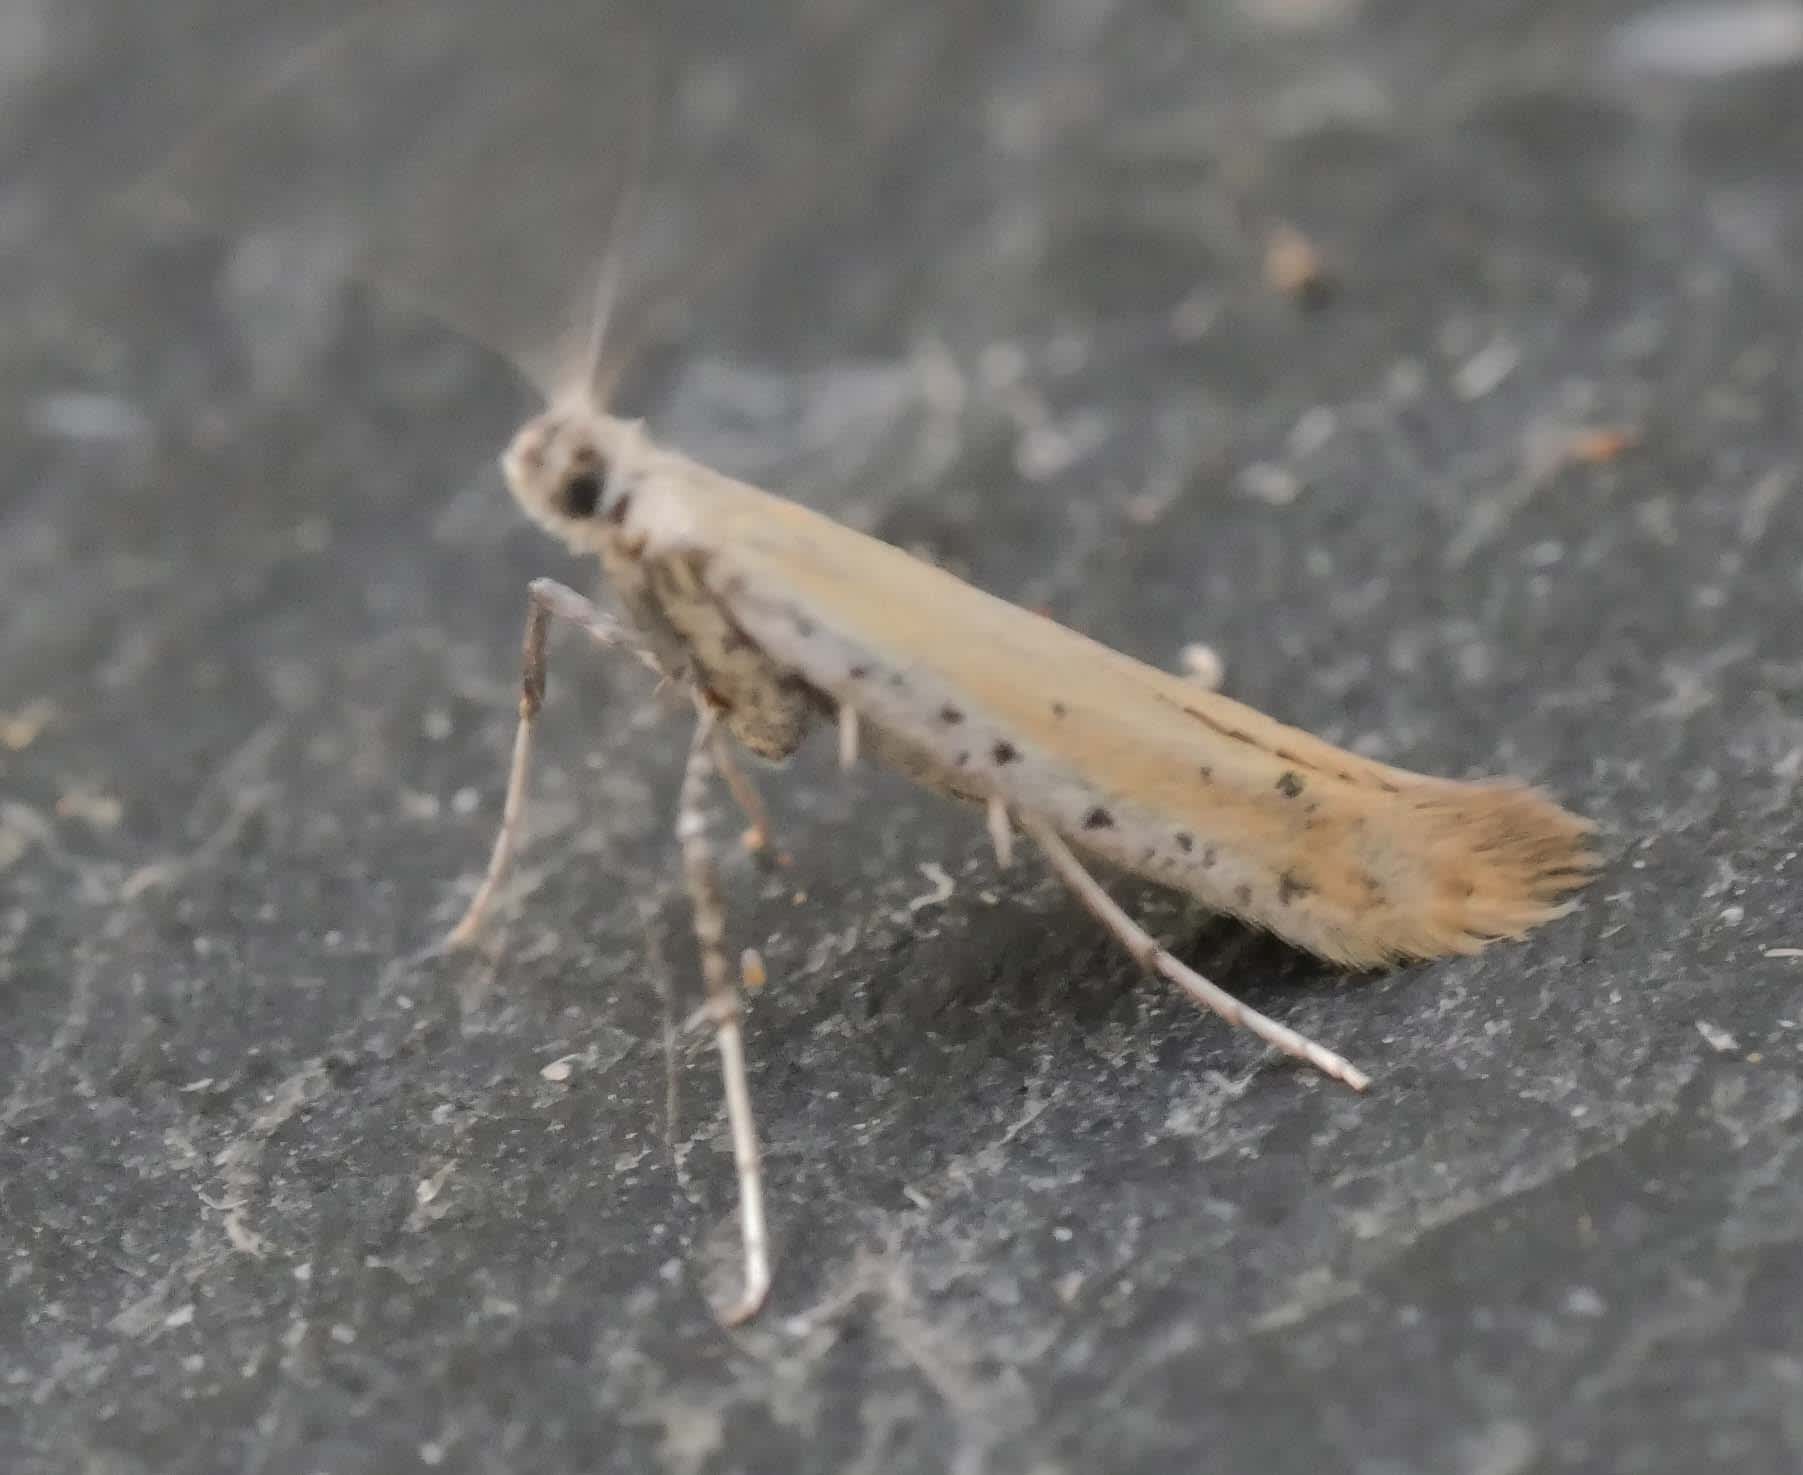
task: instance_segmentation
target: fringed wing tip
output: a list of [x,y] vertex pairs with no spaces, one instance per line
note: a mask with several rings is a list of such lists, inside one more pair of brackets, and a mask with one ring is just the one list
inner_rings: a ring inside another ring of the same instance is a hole
[[1576,908],[1572,894],[1591,880],[1602,861],[1589,842],[1597,827],[1532,787],[1506,781],[1478,783],[1426,780],[1394,794],[1365,815],[1363,825],[1380,836],[1387,859],[1381,903],[1348,909],[1331,925],[1300,941],[1334,962],[1364,968],[1475,953],[1496,941],[1515,938]]

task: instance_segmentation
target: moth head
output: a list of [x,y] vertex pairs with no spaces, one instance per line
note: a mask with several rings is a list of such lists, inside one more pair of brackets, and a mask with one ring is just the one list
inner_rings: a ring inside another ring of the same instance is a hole
[[533,520],[577,551],[596,551],[623,519],[630,502],[630,490],[641,437],[635,424],[616,419],[580,403],[556,406],[533,418],[518,432],[502,457],[502,468],[512,494]]

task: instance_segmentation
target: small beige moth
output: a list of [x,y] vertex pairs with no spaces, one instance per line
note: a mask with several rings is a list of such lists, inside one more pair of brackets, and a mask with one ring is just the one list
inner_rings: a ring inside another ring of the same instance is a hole
[[543,703],[548,622],[566,618],[603,645],[625,648],[692,693],[699,716],[677,826],[722,1063],[740,1187],[746,1287],[728,1320],[753,1314],[770,1285],[760,1167],[703,799],[721,768],[739,795],[750,793],[731,759],[730,740],[765,759],[787,759],[817,723],[836,724],[844,763],[868,755],[931,790],[982,807],[1001,863],[1007,864],[1016,828],[1136,959],[1220,1015],[1359,1091],[1369,1079],[1342,1057],[1244,1005],[1172,956],[1110,899],[1079,853],[1185,892],[1334,962],[1360,966],[1470,952],[1561,914],[1595,867],[1588,823],[1521,784],[1433,779],[1351,754],[1183,678],[1152,668],[799,505],[708,469],[575,392],[526,424],[502,457],[507,484],[527,514],[576,552],[597,554],[631,621],[620,624],[568,588],[543,579],[530,586],[519,724],[499,833],[484,882],[450,940],[473,940],[502,882],[520,834],[533,728]]
[[[1587,823],[1521,784],[1457,782],[1418,775],[1351,754],[1209,690],[1200,656],[1188,679],[1154,669],[797,504],[710,470],[607,411],[600,354],[620,263],[610,252],[574,374],[514,357],[549,394],[550,407],[519,430],[502,460],[507,483],[526,513],[577,552],[597,555],[628,619],[616,620],[570,589],[544,579],[530,585],[519,719],[498,833],[483,882],[447,942],[472,943],[493,907],[521,838],[533,736],[544,700],[550,623],[572,622],[604,646],[626,649],[691,694],[698,716],[675,822],[723,1079],[740,1192],[745,1284],[727,1319],[755,1313],[771,1284],[761,1170],[708,815],[708,786],[721,777],[762,835],[763,807],[733,754],[786,759],[816,726],[835,725],[843,764],[868,758],[979,809],[1002,865],[1022,835],[1136,960],[1227,1020],[1359,1091],[1369,1080],[1344,1058],[1246,1006],[1173,956],[1111,899],[1086,864],[1097,860],[1187,894],[1335,962],[1360,966],[1470,952],[1560,914],[1594,868]],[[312,49],[262,90],[269,128],[237,112],[164,173],[168,190],[219,217],[260,220],[273,192],[285,215],[316,208],[333,223],[375,212],[354,259],[366,272],[493,345],[539,343],[539,301],[568,323],[558,273],[520,270],[522,242],[558,264],[595,207],[617,226],[630,221],[646,135],[594,125],[597,100],[626,101],[643,124],[652,92],[649,40],[559,0],[434,4],[383,8]],[[830,76],[837,56],[888,56],[887,85],[854,86],[814,169],[782,153],[783,176],[816,179],[856,168],[931,83],[936,46],[871,47],[861,26],[836,32],[835,7],[801,6],[789,52]],[[532,155],[535,196],[517,214],[484,207],[454,231],[418,203],[433,179],[453,198],[493,162]],[[347,97],[419,126],[398,181],[343,147]],[[625,159],[621,199],[597,187],[607,157]],[[763,960],[747,950],[737,968],[745,988],[763,984]],[[246,142],[262,131],[277,142],[278,167]],[[785,192],[770,178],[750,181],[760,204]],[[912,6],[890,11],[904,31],[918,20]],[[291,149],[326,122],[317,151]],[[562,140],[554,159],[537,158],[544,140]]]

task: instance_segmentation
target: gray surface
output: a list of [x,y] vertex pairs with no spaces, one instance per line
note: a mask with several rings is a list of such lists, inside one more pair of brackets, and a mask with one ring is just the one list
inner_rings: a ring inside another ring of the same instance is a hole
[[[39,0],[6,8],[0,168],[6,475],[0,489],[0,798],[0,1461],[11,1471],[804,1470],[1779,1471],[1803,1459],[1799,1025],[1803,935],[1803,682],[1798,445],[1803,76],[1778,37],[1746,72],[1669,78],[1629,4],[1284,4],[903,12],[902,27],[949,45],[865,179],[724,280],[627,388],[660,431],[1162,664],[1195,639],[1224,654],[1232,693],[1360,749],[1445,773],[1510,770],[1547,784],[1606,827],[1610,865],[1573,917],[1484,957],[1350,980],[1150,892],[1121,888],[1199,967],[1377,1074],[1362,1100],[1277,1061],[1137,976],[1072,903],[1026,868],[997,878],[977,825],[877,774],[840,777],[821,753],[767,782],[792,867],[731,866],[734,940],[761,944],[773,978],[749,1023],[779,1259],[769,1312],[731,1335],[707,1311],[734,1276],[731,1169],[706,1042],[682,1051],[673,1152],[651,922],[684,1004],[694,972],[667,839],[683,724],[658,716],[640,673],[559,646],[524,891],[498,963],[395,968],[454,915],[486,849],[501,787],[524,581],[584,577],[513,514],[490,458],[531,400],[486,349],[301,263],[259,283],[238,227],[160,239],[97,227],[84,207],[155,158],[273,43],[254,29],[198,31],[199,0],[126,8]],[[1306,229],[1339,267],[1337,301],[1305,314],[1263,284],[1256,234],[1276,218]],[[660,262],[707,231],[668,203],[707,185],[706,148],[666,172]],[[1642,443],[1605,465],[1556,455],[1570,430],[1625,424]],[[754,27],[662,43],[726,77]],[[829,128],[859,75],[841,60],[802,118]],[[910,910],[931,861],[956,881],[950,899]]]

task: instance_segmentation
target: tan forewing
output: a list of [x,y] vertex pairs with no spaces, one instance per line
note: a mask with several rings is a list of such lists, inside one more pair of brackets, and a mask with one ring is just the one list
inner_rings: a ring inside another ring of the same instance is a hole
[[[1593,865],[1584,840],[1590,826],[1521,785],[1464,783],[1422,776],[1350,753],[974,588],[937,568],[780,498],[704,473],[693,487],[714,590],[773,653],[835,699],[871,709],[913,744],[967,760],[979,772],[966,791],[989,789],[1017,807],[1044,810],[1077,843],[1265,926],[1326,956],[1357,964],[1470,950],[1550,916]],[[912,682],[913,697],[870,689],[871,674],[854,677],[845,653],[858,650],[879,676]],[[1036,762],[994,762],[995,734]],[[1070,800],[1073,780],[1088,790],[1081,807]]]

